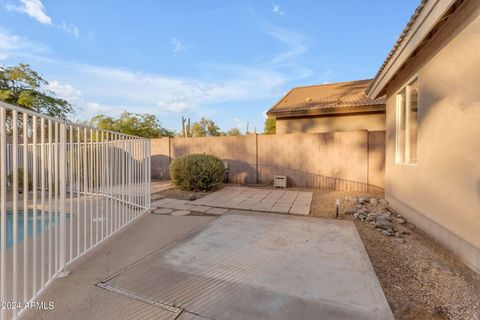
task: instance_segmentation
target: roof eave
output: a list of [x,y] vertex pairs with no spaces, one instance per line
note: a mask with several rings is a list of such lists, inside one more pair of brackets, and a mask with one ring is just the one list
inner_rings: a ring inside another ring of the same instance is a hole
[[289,117],[317,116],[327,115],[346,114],[364,113],[375,112],[385,112],[385,104],[381,105],[356,106],[341,108],[335,108],[319,110],[307,110],[295,111],[277,112],[273,111],[267,113],[267,116],[276,118]]
[[442,18],[449,9],[454,5],[457,0],[429,0],[424,3],[423,7],[400,42],[395,45],[370,86],[367,90],[367,94],[370,99],[375,99],[385,94],[386,87],[393,77],[422,42],[429,33]]

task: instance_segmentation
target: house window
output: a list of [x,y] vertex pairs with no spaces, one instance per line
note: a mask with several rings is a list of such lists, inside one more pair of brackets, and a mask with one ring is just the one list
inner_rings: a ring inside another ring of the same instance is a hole
[[415,79],[402,89],[397,95],[397,116],[396,139],[396,162],[398,163],[417,164],[417,139],[418,117],[418,79]]

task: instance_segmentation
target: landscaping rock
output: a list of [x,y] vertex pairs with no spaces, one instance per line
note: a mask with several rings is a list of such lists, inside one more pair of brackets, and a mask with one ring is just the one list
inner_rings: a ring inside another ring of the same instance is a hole
[[396,241],[400,243],[404,243],[406,241],[402,238],[395,238]]
[[386,230],[381,230],[382,235],[388,236],[392,236],[392,233],[391,233]]
[[384,206],[388,204],[388,202],[384,199],[379,199],[378,202],[380,205],[384,205]]
[[359,200],[359,202],[363,204],[364,203],[366,203],[370,201],[370,198],[366,197],[360,197]]
[[352,200],[353,203],[357,203],[358,202],[358,198],[357,197],[353,197]]
[[398,218],[394,221],[399,224],[404,224],[405,222],[405,220],[400,218]]
[[391,222],[387,220],[382,219],[380,220],[379,221],[377,217],[376,226],[378,227],[385,230],[391,229],[394,230],[395,228],[394,224]]
[[357,209],[361,209],[364,207],[360,204],[357,204],[356,207]]
[[376,218],[377,222],[379,220],[385,220],[391,222],[392,220],[390,216],[386,213],[383,212],[377,216]]
[[370,204],[374,206],[376,206],[378,204],[378,200],[375,198],[371,198],[370,200]]
[[196,195],[193,193],[191,193],[187,195],[187,200],[194,201],[192,200],[196,200]]

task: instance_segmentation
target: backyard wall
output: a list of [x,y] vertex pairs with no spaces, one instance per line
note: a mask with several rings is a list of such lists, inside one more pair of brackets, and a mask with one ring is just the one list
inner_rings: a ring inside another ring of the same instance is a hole
[[[418,54],[397,76],[395,80],[387,87],[387,143],[385,196],[389,203],[418,226],[447,246],[459,256],[473,269],[480,273],[480,89],[480,2],[467,1]],[[395,164],[396,93],[413,77],[418,77],[419,90],[418,118],[417,165]]]
[[382,191],[384,186],[385,131],[352,131],[346,132],[299,134],[289,134],[263,135],[251,134],[244,136],[185,138],[164,138],[152,140],[152,178],[168,178],[168,164],[174,159],[181,156],[194,153],[214,154],[221,159],[228,161],[229,171],[228,182],[239,183],[272,183],[274,175],[286,175],[290,186],[322,188],[329,188],[339,190],[366,191]]
[[295,133],[319,133],[326,132],[351,131],[365,130],[372,131],[385,131],[385,112],[372,112],[368,113],[342,114],[316,116],[298,117],[276,117],[276,134]]

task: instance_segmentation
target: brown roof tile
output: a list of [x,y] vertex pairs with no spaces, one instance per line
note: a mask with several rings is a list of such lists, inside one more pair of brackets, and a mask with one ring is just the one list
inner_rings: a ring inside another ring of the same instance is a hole
[[372,80],[361,80],[328,84],[299,87],[294,88],[289,92],[266,113],[273,116],[290,115],[305,113],[315,113],[319,114],[326,113],[332,113],[345,111],[358,112],[363,111],[365,107],[378,108],[379,112],[385,110],[385,98],[371,99],[367,97],[366,91]]

